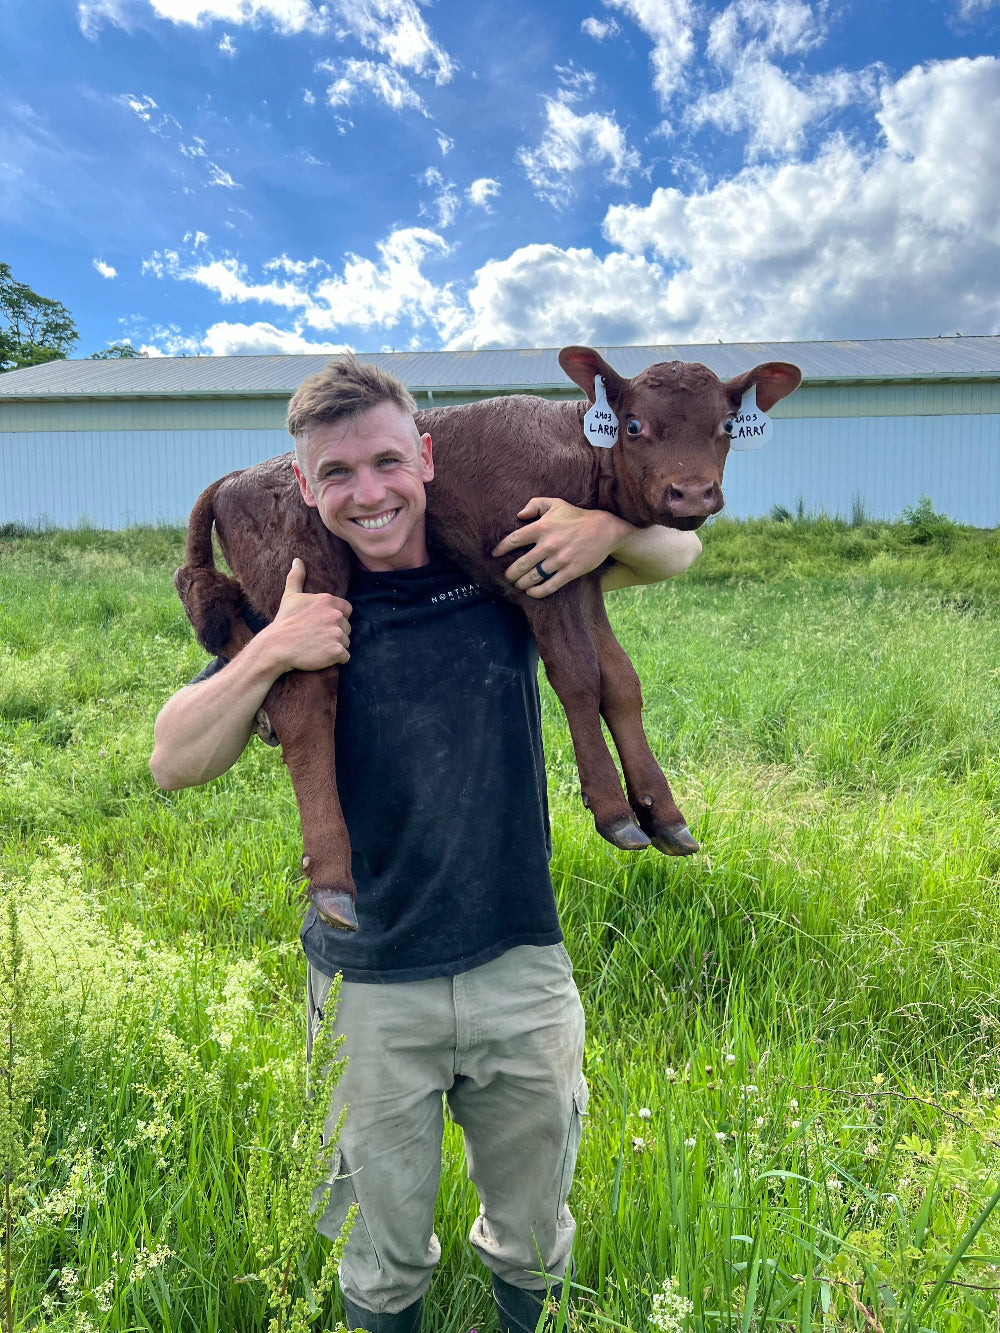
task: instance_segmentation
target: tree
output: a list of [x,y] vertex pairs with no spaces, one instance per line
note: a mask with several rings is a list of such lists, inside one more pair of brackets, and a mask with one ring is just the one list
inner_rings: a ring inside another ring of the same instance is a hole
[[0,260],[0,315],[4,322],[0,326],[0,372],[34,365],[66,357],[78,340],[79,335],[69,311],[62,303],[39,295],[27,285],[14,279],[9,265]]
[[137,349],[128,341],[110,344],[101,350],[90,355],[90,359],[131,359],[148,358],[148,352]]

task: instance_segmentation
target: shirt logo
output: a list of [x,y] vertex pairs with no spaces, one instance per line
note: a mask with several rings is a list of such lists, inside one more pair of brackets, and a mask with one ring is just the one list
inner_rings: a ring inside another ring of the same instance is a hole
[[431,604],[462,601],[477,596],[482,591],[477,583],[468,583],[448,590],[430,597]]

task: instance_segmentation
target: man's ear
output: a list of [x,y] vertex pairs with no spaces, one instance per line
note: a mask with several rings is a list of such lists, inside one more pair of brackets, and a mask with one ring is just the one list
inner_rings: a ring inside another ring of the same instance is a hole
[[420,453],[422,468],[422,478],[425,483],[431,481],[434,476],[434,467],[432,447],[432,439],[430,433],[424,433],[420,438]]
[[297,460],[293,459],[292,466],[304,502],[308,507],[318,508],[318,504],[312,493],[308,483],[302,473],[298,464]]

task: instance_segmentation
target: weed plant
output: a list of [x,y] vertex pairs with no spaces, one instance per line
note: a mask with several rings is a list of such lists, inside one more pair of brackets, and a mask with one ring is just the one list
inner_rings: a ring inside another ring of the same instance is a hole
[[[709,525],[698,564],[675,584],[614,594],[611,614],[645,684],[647,729],[704,851],[690,861],[620,854],[598,840],[582,807],[562,710],[543,689],[554,838],[553,876],[588,1018],[586,1068],[593,1090],[573,1203],[578,1220],[574,1320],[580,1328],[728,1329],[996,1330],[1000,1276],[1000,535],[960,528],[916,509],[902,524],[805,518]],[[91,1330],[265,1330],[277,1314],[261,1276],[267,1267],[299,1283],[301,1317],[332,1328],[341,1308],[320,1277],[329,1245],[305,1232],[283,1249],[279,1185],[296,1159],[302,1067],[299,840],[296,808],[278,755],[255,743],[232,772],[199,791],[158,793],[148,773],[152,720],[161,702],[204,664],[169,583],[183,546],[175,530],[9,532],[0,541],[0,849],[7,920],[4,969],[20,948],[21,989],[2,996],[16,1041],[0,1127],[12,1196],[11,1300],[19,1328]],[[461,1169],[461,1135],[448,1124],[437,1227],[444,1255],[425,1308],[427,1333],[492,1327],[488,1282],[465,1241],[478,1205]]]

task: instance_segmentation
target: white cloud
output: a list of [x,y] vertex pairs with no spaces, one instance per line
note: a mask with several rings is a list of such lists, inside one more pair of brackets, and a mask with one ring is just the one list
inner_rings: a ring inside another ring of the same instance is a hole
[[400,228],[377,244],[379,263],[350,253],[344,264],[342,276],[326,279],[317,285],[314,292],[315,302],[305,313],[305,322],[314,327],[330,329],[339,327],[392,328],[406,321],[419,328],[428,326],[442,338],[450,337],[465,318],[458,300],[449,284],[437,286],[422,273],[422,266],[429,257],[445,257],[451,252],[447,242],[433,231],[421,228]]
[[433,201],[429,208],[425,205],[421,205],[420,212],[422,216],[426,216],[433,210],[437,216],[437,225],[442,228],[450,226],[454,221],[459,209],[459,200],[454,183],[446,180],[437,168],[429,167],[419,177],[423,184],[436,191]]
[[590,15],[581,22],[581,31],[586,35],[597,41],[603,41],[618,34],[620,30],[619,26],[613,18],[605,21]]
[[307,31],[322,32],[328,27],[329,22],[325,6],[315,7],[306,0],[149,0],[154,13],[160,18],[176,23],[200,27],[219,21],[239,25],[250,23],[253,27],[269,24],[282,33],[289,34]]
[[490,206],[490,200],[498,196],[501,190],[501,183],[495,179],[483,177],[473,181],[466,191],[466,197],[473,206],[482,208],[487,212],[494,212]]
[[454,146],[454,140],[440,131],[436,131],[437,140],[442,156],[447,156]]
[[802,0],[735,0],[710,23],[707,50],[709,57],[721,66],[734,65],[750,53],[756,57],[802,53],[819,45],[824,40],[825,32],[820,14]]
[[957,0],[957,6],[959,14],[963,19],[970,20],[983,13],[1000,5],[1000,0]]
[[407,80],[390,65],[363,60],[347,59],[336,65],[332,62],[321,62],[318,69],[337,74],[337,79],[327,87],[327,102],[332,107],[348,105],[359,96],[366,93],[377,98],[396,111],[411,109],[428,116],[422,99],[414,90]]
[[448,54],[433,40],[415,0],[339,0],[337,7],[338,15],[349,31],[368,49],[381,53],[392,65],[432,79],[439,85],[446,83],[454,76],[455,66]]
[[153,133],[163,137],[180,131],[181,127],[174,117],[161,109],[153,98],[147,95],[121,94],[112,99],[116,104],[129,108]]
[[113,266],[98,258],[93,258],[92,264],[96,271],[103,277],[107,279],[113,279],[118,276],[117,271]]
[[[207,258],[203,261],[183,262],[177,250],[155,251],[142,265],[142,272],[161,278],[192,282],[214,293],[223,304],[252,301],[279,306],[291,310],[308,305],[311,299],[308,293],[293,283],[255,283],[249,280],[246,266],[230,255],[221,259]],[[193,251],[198,248],[198,237],[204,237],[204,233],[197,233],[192,245]],[[281,265],[283,258],[272,262],[274,266]]]
[[630,173],[640,167],[639,154],[628,147],[625,134],[613,116],[594,112],[578,116],[562,95],[545,99],[546,127],[537,149],[520,148],[515,155],[537,194],[557,207],[567,202],[574,189],[573,175],[587,166],[603,166],[608,180],[617,184],[626,184]]
[[229,33],[224,33],[218,44],[218,50],[222,53],[230,57],[235,56],[238,51]]
[[[143,264],[142,273],[161,278],[195,283],[215,295],[223,304],[257,302],[297,312],[293,321],[294,336],[305,339],[309,328],[328,333],[340,329],[391,330],[403,324],[441,338],[450,337],[466,318],[451,284],[437,285],[421,271],[426,261],[446,257],[451,249],[440,235],[425,228],[401,228],[376,245],[378,261],[348,253],[340,274],[331,274],[329,266],[321,260],[299,261],[283,255],[264,264],[265,273],[283,272],[290,281],[255,282],[244,265],[230,254],[219,258],[201,252],[190,233],[184,240],[192,252],[184,259],[178,250],[155,251]],[[268,339],[278,335],[271,325],[225,325],[212,326],[217,330],[264,329]],[[180,337],[179,331],[160,330],[156,336],[158,345],[167,349],[181,346],[167,337]],[[218,332],[213,347],[229,332]],[[204,351],[205,344],[199,340],[197,346]]]
[[214,186],[219,186],[228,189],[238,189],[242,188],[232,177],[229,173],[213,162],[207,162],[209,174],[209,183]]
[[691,0],[607,0],[608,4],[630,17],[653,41],[653,50],[650,57],[653,73],[653,87],[665,107],[682,83],[684,70],[694,57],[694,6]]
[[611,207],[605,219],[605,236],[634,257],[649,254],[669,268],[656,321],[676,338],[823,337],[898,335],[955,328],[1000,329],[1000,203],[994,184],[1000,173],[1000,141],[991,129],[1000,114],[1000,60],[982,56],[917,67],[882,92],[879,116],[885,145],[867,154],[840,136],[831,135],[813,161],[747,169],[712,189],[687,196],[674,189],[656,189],[648,206]]
[[601,259],[590,249],[562,249],[553,245],[536,244],[520,248],[504,260],[491,261],[477,271],[475,285],[469,296],[469,315],[452,336],[449,348],[496,346],[556,346],[569,342],[638,343],[650,341],[658,305],[662,302],[663,272],[659,265],[644,258],[616,253]]
[[689,107],[685,116],[687,123],[696,127],[709,123],[722,130],[733,133],[743,131],[747,133],[746,155],[749,161],[766,154],[787,155],[800,151],[804,145],[806,128],[832,112],[850,105],[871,104],[876,100],[881,69],[876,66],[857,72],[838,71],[794,80],[769,61],[751,55],[737,59],[731,86],[722,93],[705,94]]

